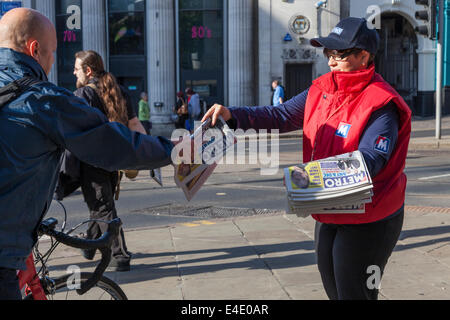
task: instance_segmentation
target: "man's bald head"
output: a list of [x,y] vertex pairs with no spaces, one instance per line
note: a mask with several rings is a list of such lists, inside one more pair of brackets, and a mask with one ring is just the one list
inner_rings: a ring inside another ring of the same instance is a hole
[[6,13],[0,20],[0,47],[5,47],[20,52],[24,53],[32,57],[43,67],[44,71],[48,74],[54,61],[53,54],[56,49],[56,31],[53,25],[49,19],[37,11],[29,8],[16,8]]

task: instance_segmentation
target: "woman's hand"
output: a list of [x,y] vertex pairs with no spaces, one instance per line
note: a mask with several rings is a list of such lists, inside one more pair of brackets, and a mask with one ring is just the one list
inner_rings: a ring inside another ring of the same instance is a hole
[[208,110],[201,121],[202,122],[206,121],[210,117],[212,121],[212,126],[214,126],[219,116],[223,116],[221,117],[226,121],[230,120],[232,117],[231,113],[228,108],[218,104],[215,104]]

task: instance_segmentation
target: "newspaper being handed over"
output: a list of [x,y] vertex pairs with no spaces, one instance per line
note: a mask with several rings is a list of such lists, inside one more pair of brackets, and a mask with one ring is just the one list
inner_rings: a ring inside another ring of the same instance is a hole
[[320,214],[324,213],[331,214],[339,213],[344,214],[358,214],[365,212],[365,204],[372,202],[373,190],[373,186],[372,181],[363,157],[359,151],[348,153],[295,166],[284,169],[285,182],[287,191],[288,213],[302,217],[306,217],[312,214]]
[[228,149],[234,146],[237,141],[233,131],[228,126],[221,116],[219,117],[215,126],[211,126],[211,118],[201,124],[189,138],[183,140],[182,153],[190,149],[192,153],[190,159],[191,161],[185,161],[174,165],[175,169],[174,177],[176,185],[182,189],[188,201],[190,201],[207,180],[225,154]]

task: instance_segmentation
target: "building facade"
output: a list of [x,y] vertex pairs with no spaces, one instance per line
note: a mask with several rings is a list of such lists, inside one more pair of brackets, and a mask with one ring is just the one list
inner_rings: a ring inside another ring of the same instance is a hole
[[[23,6],[38,9],[56,24],[59,44],[56,63],[49,80],[69,89],[74,89],[76,78],[72,75],[75,51],[94,49],[103,56],[108,68],[131,93],[136,107],[141,91],[148,91],[154,128],[153,133],[168,135],[173,129],[171,117],[177,91],[184,91],[188,86],[198,92],[207,105],[218,103],[231,106],[269,105],[271,101],[271,82],[276,79],[281,81],[286,90],[286,98],[290,98],[309,87],[313,79],[330,71],[321,49],[312,47],[309,43],[310,38],[327,35],[340,19],[349,16],[365,17],[381,24],[379,31],[382,41],[382,47],[376,61],[378,71],[400,92],[416,115],[425,116],[434,114],[435,72],[435,42],[414,34],[414,27],[421,24],[414,19],[414,11],[419,9],[413,0],[335,0],[325,1],[295,0],[23,0]],[[444,85],[449,86],[450,72],[444,72]],[[444,106],[444,113],[450,112],[448,100]]]
[[[349,15],[376,19],[380,26],[381,47],[376,60],[377,71],[400,93],[411,108],[414,115],[425,117],[435,115],[436,71],[436,42],[415,33],[414,28],[424,23],[415,19],[415,11],[423,10],[423,6],[416,5],[414,0],[394,0],[390,1],[376,0],[348,0]],[[447,58],[449,48],[447,39],[450,35],[449,15],[450,1],[446,0],[444,4],[444,28],[443,37],[444,41],[443,90],[443,114],[450,114],[450,64]]]

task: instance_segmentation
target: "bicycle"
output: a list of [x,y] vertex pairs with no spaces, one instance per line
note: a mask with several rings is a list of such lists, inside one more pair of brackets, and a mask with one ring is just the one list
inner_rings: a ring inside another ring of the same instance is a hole
[[[92,300],[96,297],[99,299],[108,298],[112,300],[127,300],[127,297],[118,284],[103,275],[111,259],[111,244],[114,238],[118,236],[122,223],[119,218],[113,220],[109,222],[98,220],[98,222],[107,223],[108,227],[107,231],[99,238],[95,240],[90,240],[68,235],[84,224],[93,220],[83,222],[65,233],[64,231],[67,218],[67,215],[62,227],[62,231],[55,230],[58,223],[57,219],[51,218],[44,220],[40,225],[38,229],[38,235],[40,239],[44,235],[49,236],[51,241],[50,247],[44,255],[39,252],[39,240],[35,245],[32,252],[28,258],[26,263],[27,269],[23,271],[19,271],[18,275],[20,288],[25,295],[24,300],[40,300],[83,299]],[[47,264],[48,259],[56,248],[60,243],[79,249],[98,249],[101,253],[101,259],[94,272],[83,272],[76,274],[71,273],[54,278],[50,277],[50,273]],[[40,263],[42,266],[39,271],[36,271],[36,265]],[[58,201],[63,208],[66,215],[65,207]]]

